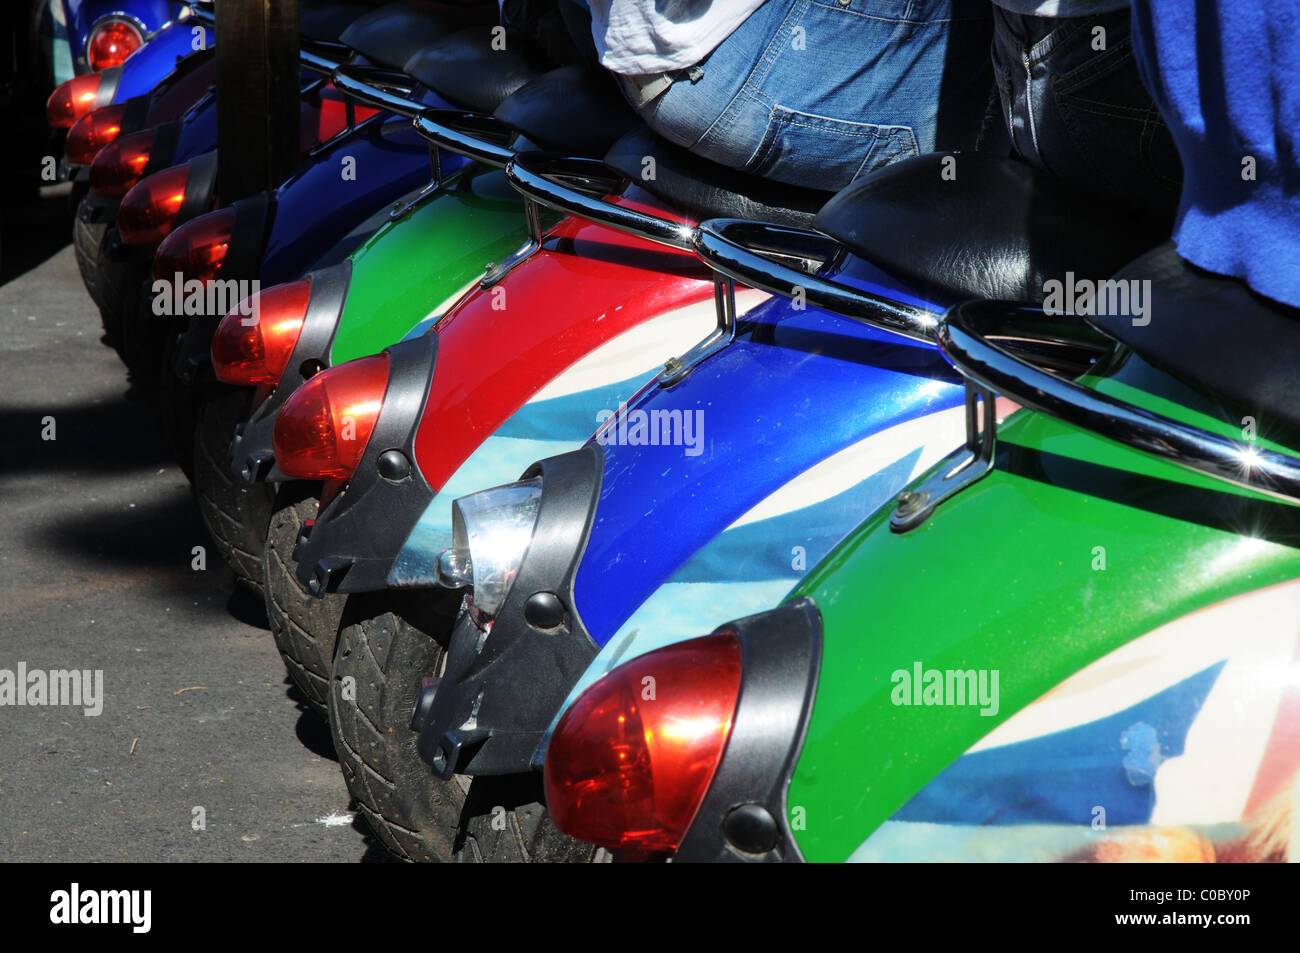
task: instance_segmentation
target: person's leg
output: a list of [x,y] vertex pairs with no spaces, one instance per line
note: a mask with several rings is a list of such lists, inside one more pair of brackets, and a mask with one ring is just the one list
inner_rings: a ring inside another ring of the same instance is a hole
[[1016,15],[996,7],[993,63],[1007,128],[1019,156],[1070,185],[1151,213],[1172,216],[1178,203],[1181,169],[1172,138],[1139,77],[1130,39],[1130,18],[1128,9],[1082,18],[1047,18]]
[[789,183],[838,189],[859,176],[895,160],[935,149],[974,146],[990,88],[988,49],[991,25],[987,2],[972,0],[769,0],[703,61],[675,75],[671,87],[641,110],[646,122],[664,137],[719,163]]

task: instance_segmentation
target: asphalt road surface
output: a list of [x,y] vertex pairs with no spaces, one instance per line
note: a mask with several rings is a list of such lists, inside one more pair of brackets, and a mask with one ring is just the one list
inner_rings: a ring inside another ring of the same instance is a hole
[[[100,342],[100,318],[80,280],[70,240],[71,219],[66,198],[47,194],[40,203],[5,210],[0,282],[0,859],[23,861],[267,861],[382,860],[387,857],[352,813],[326,727],[296,699],[267,628],[259,599],[237,588],[207,536],[183,474],[164,449],[150,407],[128,392],[124,368],[113,351]],[[102,713],[88,716],[84,707],[17,705],[12,683],[22,665],[27,671],[102,670]],[[193,547],[206,547],[207,570],[192,569]]]

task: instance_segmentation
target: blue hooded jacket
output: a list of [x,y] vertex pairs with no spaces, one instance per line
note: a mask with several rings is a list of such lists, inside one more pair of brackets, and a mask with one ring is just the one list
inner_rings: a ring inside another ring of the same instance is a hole
[[1290,306],[1300,307],[1300,118],[1300,0],[1135,0],[1133,7],[1135,49],[1143,79],[1172,131],[1184,168],[1184,183],[1174,237],[1181,257],[1209,271],[1242,279],[1255,291]]

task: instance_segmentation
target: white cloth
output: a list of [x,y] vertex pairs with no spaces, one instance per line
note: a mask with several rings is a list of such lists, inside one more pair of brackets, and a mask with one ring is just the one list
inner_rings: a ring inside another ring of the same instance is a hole
[[687,67],[703,59],[763,4],[764,0],[587,0],[591,12],[593,38],[603,66],[613,72],[628,75],[640,75]]

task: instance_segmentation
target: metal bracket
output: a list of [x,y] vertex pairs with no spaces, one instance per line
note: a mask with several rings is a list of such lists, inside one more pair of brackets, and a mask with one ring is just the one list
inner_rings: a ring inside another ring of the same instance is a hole
[[439,151],[435,146],[429,145],[428,149],[431,169],[431,180],[417,192],[408,198],[397,201],[389,211],[388,216],[390,222],[397,221],[407,216],[422,202],[431,195],[438,191],[446,183],[442,175]]
[[668,387],[680,381],[696,367],[715,354],[723,350],[735,340],[737,329],[737,315],[734,279],[719,272],[714,272],[714,294],[718,325],[712,333],[681,356],[670,358],[665,364],[658,381],[660,387]]
[[529,236],[526,242],[500,262],[490,262],[485,268],[485,273],[479,284],[482,289],[488,289],[500,281],[511,271],[539,251],[542,244],[542,228],[540,206],[530,197],[524,196],[524,207]]
[[992,471],[996,450],[996,406],[994,393],[968,381],[966,385],[966,442],[944,459],[930,477],[914,489],[903,491],[897,498],[897,506],[890,517],[890,527],[894,532],[903,533],[921,525],[942,502]]

